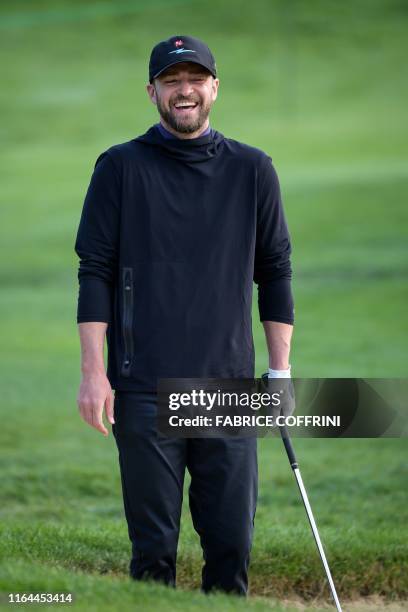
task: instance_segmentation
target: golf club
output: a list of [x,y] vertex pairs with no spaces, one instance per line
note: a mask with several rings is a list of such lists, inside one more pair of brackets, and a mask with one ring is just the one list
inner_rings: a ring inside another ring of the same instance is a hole
[[[289,461],[297,482],[306,511],[316,544],[324,567],[334,601],[338,612],[342,612],[342,610],[337,594],[334,583],[321,541],[313,514],[303,482],[292,444],[287,430],[286,425],[279,426],[279,428],[282,439]],[[262,376],[262,377],[267,384],[267,374]]]
[[338,612],[343,612],[340,604],[330,570],[325,554],[320,538],[317,527],[304,485],[291,441],[285,425],[279,427],[281,435],[286,451],[288,458],[296,479],[302,498],[313,534],[326,574],[334,601]]

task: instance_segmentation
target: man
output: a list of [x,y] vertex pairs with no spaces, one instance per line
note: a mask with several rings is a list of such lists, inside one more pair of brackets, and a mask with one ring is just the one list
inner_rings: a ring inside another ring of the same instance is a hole
[[[259,313],[264,325],[269,352],[269,375],[290,377],[289,350],[294,318],[291,288],[290,242],[281,202],[278,179],[269,157],[262,151],[225,137],[209,125],[209,112],[217,96],[219,83],[213,54],[203,42],[189,36],[174,36],[154,46],[150,57],[148,95],[159,111],[160,121],[139,137],[106,150],[97,160],[83,208],[75,246],[80,262],[78,276],[80,284],[77,318],[82,350],[82,379],[77,402],[83,419],[105,435],[109,434],[102,417],[104,408],[118,447],[125,511],[132,548],[130,575],[135,579],[151,578],[175,586],[177,548],[185,469],[191,474],[189,500],[194,526],[200,537],[205,562],[202,574],[202,591],[217,589],[246,595],[248,586],[248,567],[257,497],[257,469],[256,438],[165,438],[155,430],[157,380],[161,378],[249,378],[254,376],[254,350],[251,324],[252,280],[258,284]],[[105,373],[103,354],[105,332],[108,344],[108,367]]]

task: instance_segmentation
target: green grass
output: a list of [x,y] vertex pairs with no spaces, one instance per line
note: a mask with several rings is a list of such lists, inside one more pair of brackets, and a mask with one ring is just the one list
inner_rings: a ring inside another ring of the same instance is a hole
[[[292,238],[296,316],[291,361],[295,376],[405,377],[407,373],[407,227],[408,169],[407,81],[403,76],[407,50],[408,13],[402,1],[359,0],[353,3],[256,0],[251,3],[223,0],[200,3],[195,0],[136,2],[8,0],[0,7],[0,37],[3,61],[0,101],[1,129],[2,214],[0,319],[2,323],[0,437],[2,474],[0,508],[0,591],[29,592],[73,590],[77,608],[165,610],[281,610],[280,601],[301,597],[315,611],[330,597],[297,488],[280,442],[273,438],[260,441],[260,491],[250,577],[251,597],[246,601],[221,595],[206,597],[198,592],[202,553],[185,504],[183,511],[176,591],[148,584],[134,584],[126,577],[130,551],[122,504],[114,437],[104,439],[80,420],[75,403],[79,379],[79,346],[76,326],[77,262],[73,247],[83,199],[96,156],[107,147],[142,133],[158,119],[144,89],[149,51],[155,42],[174,33],[191,33],[208,41],[216,56],[221,85],[210,123],[226,135],[262,148],[271,155],[278,171]],[[405,440],[294,440],[303,475],[339,593],[345,600],[373,595],[390,600],[407,598],[407,453]],[[253,322],[257,353],[257,375],[267,366],[267,354],[254,294]]]
[[[107,574],[100,576],[89,573],[85,574],[40,564],[36,564],[33,570],[32,564],[18,559],[11,569],[6,569],[0,582],[0,589],[13,584],[14,592],[30,592],[74,593],[75,610],[83,610],[118,609],[119,605],[121,610],[128,611],[141,610],[149,612],[169,612],[178,611],[187,612],[199,610],[222,610],[228,612],[243,611],[264,612],[268,610],[278,612],[299,609],[281,605],[277,601],[263,598],[253,598],[246,600],[236,597],[219,594],[204,595],[198,592],[181,589],[176,590],[147,583],[136,584],[122,578]],[[318,611],[325,608],[315,606],[304,609]],[[12,609],[23,609],[27,607],[23,605],[13,605]],[[43,609],[55,609],[55,604],[50,606],[42,605]]]

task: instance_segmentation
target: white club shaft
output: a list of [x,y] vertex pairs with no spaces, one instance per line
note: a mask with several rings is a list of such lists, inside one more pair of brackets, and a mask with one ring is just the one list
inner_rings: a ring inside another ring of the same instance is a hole
[[310,504],[308,498],[307,493],[302,480],[301,474],[298,468],[294,468],[293,471],[295,475],[297,482],[313,533],[316,543],[326,574],[331,590],[334,601],[338,612],[342,612],[342,611],[335,587],[327,561],[317,528]]

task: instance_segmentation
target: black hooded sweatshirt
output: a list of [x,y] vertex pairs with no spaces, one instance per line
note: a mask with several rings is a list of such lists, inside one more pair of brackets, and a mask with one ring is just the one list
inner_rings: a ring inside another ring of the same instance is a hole
[[290,240],[282,206],[278,179],[270,157],[260,150],[225,137],[216,130],[194,139],[165,139],[154,125],[142,136],[110,148],[98,157],[86,196],[76,239],[75,250],[80,259],[78,274],[79,286],[77,322],[107,322],[108,363],[107,375],[113,390],[156,391],[159,378],[244,378],[254,376],[254,351],[251,318],[253,280],[258,284],[258,299],[260,319],[294,324],[291,287]]

